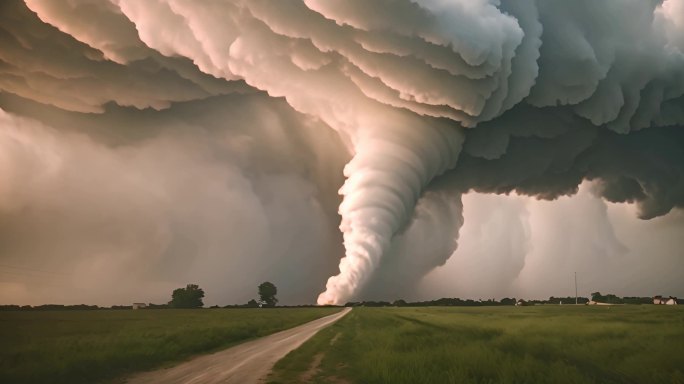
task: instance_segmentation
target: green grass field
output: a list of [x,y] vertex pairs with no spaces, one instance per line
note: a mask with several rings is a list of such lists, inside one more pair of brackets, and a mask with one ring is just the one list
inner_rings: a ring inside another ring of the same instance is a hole
[[289,328],[338,311],[336,308],[277,308],[273,309],[243,309],[90,311],[0,312],[0,383],[92,383],[112,379],[131,372],[144,370],[185,359],[193,355],[226,347],[246,340]]
[[342,320],[327,328],[278,363],[270,379],[270,383],[432,383],[684,383],[684,307],[642,305],[638,306],[577,306],[409,308],[356,308]]

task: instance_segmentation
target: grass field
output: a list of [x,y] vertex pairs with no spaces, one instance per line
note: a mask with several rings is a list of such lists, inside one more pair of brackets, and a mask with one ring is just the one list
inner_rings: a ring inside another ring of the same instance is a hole
[[335,308],[277,308],[273,309],[216,309],[194,310],[82,311],[18,312],[0,312],[0,383],[92,383],[115,378],[130,372],[149,369],[170,362],[182,360],[192,355],[225,347],[250,339],[292,327],[340,310]]
[[577,306],[409,308],[356,308],[344,318],[318,334],[278,363],[269,380],[273,383],[426,383],[684,383],[684,307],[644,306]]

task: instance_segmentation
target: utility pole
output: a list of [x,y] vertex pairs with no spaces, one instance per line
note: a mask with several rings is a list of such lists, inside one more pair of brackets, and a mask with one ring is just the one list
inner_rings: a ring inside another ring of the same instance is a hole
[[577,306],[578,302],[578,298],[577,281],[577,274],[575,271],[574,275],[575,287],[575,303]]

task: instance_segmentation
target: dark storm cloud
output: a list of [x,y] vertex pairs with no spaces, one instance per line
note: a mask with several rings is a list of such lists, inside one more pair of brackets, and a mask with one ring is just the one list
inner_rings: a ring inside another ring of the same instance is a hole
[[[597,180],[597,192],[610,202],[630,202],[638,204],[641,217],[646,219],[667,214],[673,207],[684,207],[684,131],[681,126],[662,127],[640,130],[627,135],[619,134],[578,119],[563,123],[544,120],[545,111],[537,115],[533,110],[528,109],[518,115],[516,109],[506,116],[487,124],[469,134],[458,166],[443,177],[439,182],[452,183],[455,188],[463,190],[471,189],[483,193],[508,193],[514,190],[518,193],[552,199],[562,195],[575,193],[582,180]],[[502,143],[494,147],[504,148],[494,156],[482,151],[482,147],[489,149],[484,142]],[[533,121],[550,128],[534,134]]]

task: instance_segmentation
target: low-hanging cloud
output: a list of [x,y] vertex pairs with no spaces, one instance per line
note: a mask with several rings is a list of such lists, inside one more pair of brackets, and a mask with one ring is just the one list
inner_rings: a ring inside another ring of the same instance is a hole
[[[292,265],[306,264],[318,277],[329,272],[340,238],[324,229],[340,221],[345,255],[317,302],[338,304],[362,295],[379,295],[401,285],[410,290],[427,272],[444,263],[457,247],[458,230],[463,222],[461,195],[470,191],[499,194],[512,192],[547,199],[576,193],[583,180],[592,181],[596,194],[609,201],[635,203],[642,219],[659,217],[684,204],[684,60],[681,0],[659,2],[627,1],[379,1],[256,0],[197,3],[183,0],[151,1],[116,0],[59,2],[29,0],[3,3],[0,101],[7,130],[4,145],[10,147],[0,167],[12,180],[0,189],[0,204],[9,212],[42,204],[42,196],[79,187],[85,181],[108,186],[94,193],[93,201],[116,201],[116,181],[128,182],[132,200],[117,203],[139,205],[147,223],[140,236],[159,222],[159,249],[191,236],[195,247],[211,247],[204,271],[218,281],[222,275],[214,267],[220,253],[252,238],[255,246],[237,253],[270,255],[258,262],[265,269],[303,271]],[[298,224],[307,237],[283,230],[242,228],[255,236],[242,236],[215,207],[236,202],[246,212],[262,213],[264,226]],[[37,169],[30,175],[63,171],[70,155],[76,161],[99,158],[72,178],[44,176],[49,187],[16,173],[21,169]],[[168,208],[159,208],[158,190],[179,191],[165,201],[185,224],[169,233]],[[76,202],[58,198],[65,216],[98,217],[94,206],[72,211]],[[220,242],[196,232],[200,222],[229,237]],[[175,207],[193,195],[206,206]],[[154,249],[139,252],[133,259],[165,252]],[[165,184],[199,186],[182,192]],[[184,182],[176,181],[177,174],[194,176]],[[237,194],[225,185],[244,185]],[[122,227],[136,215],[132,214],[119,222]],[[318,284],[313,278],[302,291]],[[340,188],[341,202],[333,195]]]
[[591,292],[614,293],[623,296],[638,296],[663,294],[682,295],[681,275],[684,271],[680,250],[683,244],[681,234],[684,227],[684,217],[681,210],[650,220],[634,220],[635,210],[632,205],[609,203],[596,196],[591,183],[584,182],[575,196],[564,196],[552,201],[539,201],[534,198],[514,194],[504,199],[492,194],[469,193],[463,197],[465,222],[461,230],[459,246],[444,267],[433,270],[405,297],[413,300],[449,296],[456,292],[463,297],[487,299],[507,297],[547,299],[551,296],[564,297],[575,295],[575,272],[579,296],[590,297]]

